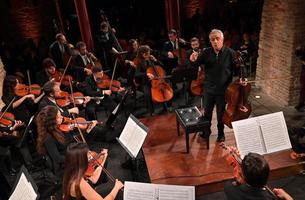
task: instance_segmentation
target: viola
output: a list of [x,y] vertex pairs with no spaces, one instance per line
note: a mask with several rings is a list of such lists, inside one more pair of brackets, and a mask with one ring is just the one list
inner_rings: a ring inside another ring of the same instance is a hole
[[[81,117],[78,117],[74,119],[69,119],[71,118],[64,117],[62,124],[59,125],[59,129],[64,133],[68,133],[76,128],[80,128],[78,129],[83,130],[87,129],[88,125],[89,124],[93,122],[91,121],[86,121],[86,119]],[[103,124],[103,122],[97,122],[97,124]]]
[[151,88],[152,100],[155,102],[161,103],[169,101],[173,96],[173,91],[171,87],[165,80],[165,72],[161,66],[157,65],[157,66],[151,61],[150,60],[151,66],[152,67],[147,68],[146,73],[148,73],[153,74],[155,78],[152,81],[151,79],[151,83],[152,87]]
[[109,77],[109,76],[102,72],[101,72],[97,74],[97,84],[98,88],[103,89],[109,89],[114,92],[118,92],[122,90],[121,83],[119,81],[115,80],[111,80]]
[[[241,166],[242,162],[242,160],[240,157],[240,155],[237,149],[234,149],[225,145],[226,144],[222,142],[221,144],[220,142],[220,146],[226,150],[228,150],[230,154],[228,155],[226,159],[228,164],[233,167],[233,174],[236,181],[235,181],[234,185],[242,184],[246,183],[243,177]],[[266,185],[264,187],[275,199],[279,199],[278,198],[272,190]]]
[[100,152],[99,154],[93,151],[89,151],[88,160],[88,165],[87,169],[85,173],[85,176],[88,177],[92,176],[96,168],[101,165],[103,167],[106,160],[108,153],[104,151]]
[[12,126],[15,121],[15,118],[13,114],[8,112],[0,112],[0,116],[1,116],[0,120],[0,124],[3,126],[8,127],[8,126]]
[[29,94],[35,94],[33,95],[37,96],[41,94],[41,87],[37,84],[33,84],[29,86],[28,86],[24,84],[20,84],[18,83],[15,88],[15,93],[16,95],[21,97],[26,95]]
[[[78,92],[74,92],[72,95],[67,92],[61,91],[60,96],[55,98],[56,100],[57,105],[61,107],[65,107],[71,104],[72,103],[78,105],[82,105],[84,102],[85,98],[83,94],[84,93]],[[105,97],[90,97],[90,99],[97,100],[101,100]],[[73,99],[74,97],[74,101]]]
[[73,80],[73,77],[70,75],[66,75],[62,76],[64,75],[60,72],[58,71],[54,71],[56,72],[48,78],[51,79],[49,80],[54,79],[55,82],[60,82],[61,80],[61,84],[67,87],[69,86],[69,80]]
[[[246,85],[242,85],[239,80],[235,81],[229,85],[225,93],[225,99],[227,103],[227,107],[223,117],[223,121],[228,127],[232,128],[232,124],[230,124],[234,121],[245,119],[249,117],[252,111],[252,109],[251,105],[248,100],[249,95],[251,91],[251,84],[249,83]],[[244,66],[243,61],[240,55],[236,55],[236,56],[235,60],[241,60],[240,71],[240,76],[243,81],[245,79],[244,74]]]

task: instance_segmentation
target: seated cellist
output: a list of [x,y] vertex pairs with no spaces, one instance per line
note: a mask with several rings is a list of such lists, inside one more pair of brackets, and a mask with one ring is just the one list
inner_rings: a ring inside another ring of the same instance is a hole
[[[134,75],[134,80],[135,84],[138,88],[139,89],[143,91],[145,100],[146,101],[146,105],[148,108],[151,115],[154,113],[154,108],[152,100],[151,89],[151,85],[150,80],[152,80],[155,78],[155,74],[149,73],[147,73],[147,69],[152,66],[155,65],[161,65],[162,67],[162,63],[156,59],[152,54],[151,56],[151,50],[149,46],[147,45],[143,45],[139,47],[136,59],[132,62],[130,64],[135,68]],[[169,101],[164,103],[163,105],[164,110],[172,111],[172,104],[171,100]]]

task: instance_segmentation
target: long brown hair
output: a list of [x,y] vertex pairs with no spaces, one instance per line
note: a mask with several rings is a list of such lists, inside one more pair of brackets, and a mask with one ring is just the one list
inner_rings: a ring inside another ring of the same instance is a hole
[[4,80],[3,83],[3,94],[10,95],[14,95],[15,91],[15,87],[17,84],[17,80],[16,76],[11,75],[7,75]]
[[76,199],[81,199],[82,196],[80,188],[80,184],[81,180],[83,177],[88,166],[88,159],[87,154],[89,150],[87,144],[82,142],[77,142],[79,143],[71,143],[68,147],[66,151],[65,160],[65,165],[63,181],[63,188],[64,200],[69,200],[71,197],[71,186],[74,182],[75,186],[75,189]]
[[44,143],[46,139],[48,134],[49,134],[55,139],[59,142],[63,144],[65,142],[64,137],[64,135],[59,131],[56,119],[58,110],[56,107],[52,106],[46,106],[39,112],[36,118],[37,131],[38,133],[36,148],[38,152],[42,154],[45,153]]

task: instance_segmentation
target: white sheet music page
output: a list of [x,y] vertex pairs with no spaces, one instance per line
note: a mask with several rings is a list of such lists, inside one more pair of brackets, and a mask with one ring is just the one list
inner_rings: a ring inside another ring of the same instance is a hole
[[267,151],[267,153],[271,153],[292,148],[291,145],[285,120],[284,117],[283,112],[276,112],[278,113],[274,113],[265,115],[258,117],[258,124],[261,128]]
[[29,183],[24,173],[22,173],[19,180],[17,185],[16,186],[14,191],[10,197],[9,200],[34,200],[37,198],[37,194],[33,188],[30,182]]
[[261,154],[267,153],[266,152],[261,131],[259,127],[255,118],[248,118],[250,119],[241,120],[232,122],[233,129],[236,141],[237,147],[239,149],[241,156],[241,158],[245,158],[243,157],[250,152],[253,152]]
[[119,138],[119,139],[121,142],[129,151],[135,158],[140,150],[145,139],[147,134],[147,132],[142,128],[130,117],[129,117],[121,134]]
[[195,187],[193,186],[182,186],[174,185],[154,184],[146,183],[130,182],[126,181],[124,184],[124,200],[195,200]]

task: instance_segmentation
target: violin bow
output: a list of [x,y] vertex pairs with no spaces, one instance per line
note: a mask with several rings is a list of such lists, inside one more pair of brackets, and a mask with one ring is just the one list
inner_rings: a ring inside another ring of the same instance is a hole
[[1,115],[0,118],[1,120],[5,114],[10,107],[14,101],[16,97],[13,97],[13,98],[8,105]]
[[72,57],[72,55],[70,55],[69,59],[66,65],[63,73],[60,80],[60,86],[63,80],[63,78],[65,74],[67,69],[70,64]]
[[[80,135],[83,142],[86,143],[87,143],[83,134],[81,130],[80,129],[79,125],[74,114],[71,114],[72,118],[73,119],[75,124],[76,124],[77,129]],[[73,90],[71,78],[69,78],[69,83],[72,100],[72,104],[73,102],[74,107],[76,107],[75,101],[73,93]]]
[[32,86],[31,81],[29,70],[28,70],[26,71],[29,85],[29,90],[31,94],[31,84]]
[[[91,154],[92,159],[98,163],[98,166],[102,167],[102,171],[106,172],[105,173],[110,179],[114,184],[116,180],[114,177],[103,165],[99,163],[96,157],[92,155],[93,154],[89,151],[90,156]],[[123,191],[123,188],[119,189],[122,191]]]

